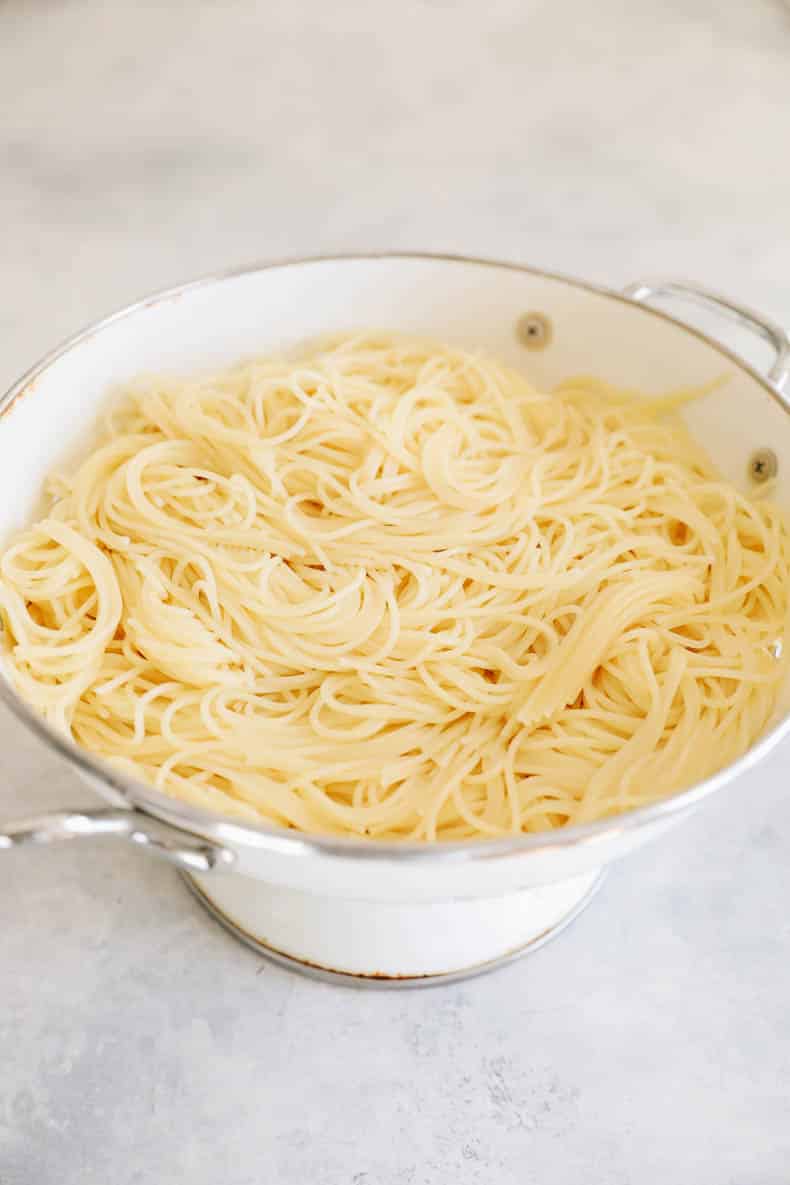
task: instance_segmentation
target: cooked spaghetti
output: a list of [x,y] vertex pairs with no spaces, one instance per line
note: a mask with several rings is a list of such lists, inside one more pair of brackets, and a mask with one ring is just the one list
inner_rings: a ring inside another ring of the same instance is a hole
[[189,803],[246,819],[315,832],[433,841],[499,836],[591,821],[649,803],[702,779],[746,751],[767,725],[787,671],[790,534],[779,509],[722,481],[677,414],[685,395],[648,400],[585,378],[539,394],[521,376],[477,355],[418,340],[366,334],[328,341],[286,358],[267,359],[184,380],[156,376],[128,386],[110,413],[103,440],[71,477],[52,479],[49,514],[10,542],[0,560],[0,594],[6,667],[23,697],[86,749]]

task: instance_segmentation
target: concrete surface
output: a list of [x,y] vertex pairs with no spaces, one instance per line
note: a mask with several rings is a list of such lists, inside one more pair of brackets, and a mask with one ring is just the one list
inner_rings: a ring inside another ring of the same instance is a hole
[[[0,855],[0,1182],[4,1185],[390,1185],[666,1185],[779,1185],[790,1180],[790,837],[790,750],[785,746],[772,761],[663,842],[615,870],[585,916],[553,946],[490,978],[433,992],[368,994],[307,982],[263,964],[208,920],[168,869],[114,845]],[[490,0],[226,2],[101,3],[97,0],[3,0],[0,17],[0,386],[74,328],[149,290],[254,258],[385,245],[468,251],[524,260],[616,284],[655,272],[687,275],[724,289],[790,323],[790,158],[782,144],[790,123],[790,14],[779,0],[656,0],[652,3]],[[75,779],[3,714],[0,818],[91,800]]]

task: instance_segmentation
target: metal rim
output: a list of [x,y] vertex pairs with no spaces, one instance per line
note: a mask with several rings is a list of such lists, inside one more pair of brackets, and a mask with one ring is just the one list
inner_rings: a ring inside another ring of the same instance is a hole
[[579,900],[555,923],[536,937],[498,957],[457,971],[414,976],[393,977],[364,975],[332,970],[288,955],[268,945],[243,928],[226,913],[220,909],[189,872],[181,872],[182,879],[199,904],[233,937],[269,962],[307,978],[336,985],[363,990],[393,990],[422,989],[447,985],[487,975],[536,951],[558,936],[574,922],[588,906],[606,878],[607,869],[601,869],[594,881]]
[[[95,757],[46,723],[15,691],[4,675],[0,679],[0,696],[17,718],[89,780],[101,782],[122,803],[194,834],[209,838],[220,844],[297,855],[313,854],[365,861],[450,862],[491,859],[603,842],[663,819],[678,817],[761,760],[790,730],[790,712],[738,760],[707,779],[676,795],[612,818],[543,833],[433,845],[411,841],[398,842],[294,832],[264,824],[245,823],[183,803],[119,771],[104,760]],[[506,261],[444,253],[397,251],[340,252],[285,259],[224,269],[140,299],[81,330],[47,353],[0,397],[0,416],[5,415],[17,398],[62,356],[114,323],[161,302],[176,299],[189,292],[255,273],[313,264],[385,260],[444,262],[519,272],[582,289],[661,320],[698,339],[749,376],[789,415],[790,405],[764,375],[719,342],[661,309],[638,303],[618,291],[561,274]]]

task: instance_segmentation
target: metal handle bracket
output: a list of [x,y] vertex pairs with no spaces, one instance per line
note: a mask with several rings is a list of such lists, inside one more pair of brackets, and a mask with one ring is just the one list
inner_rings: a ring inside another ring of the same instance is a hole
[[790,338],[783,328],[761,314],[739,303],[708,289],[676,280],[653,280],[629,284],[623,290],[623,295],[636,303],[650,304],[656,299],[677,297],[691,302],[721,316],[725,319],[749,330],[767,342],[774,350],[774,357],[766,376],[779,392],[783,393],[790,388]]
[[144,848],[183,871],[206,873],[230,866],[236,858],[231,851],[135,810],[105,808],[89,811],[62,811],[15,821],[0,827],[0,850],[19,846],[58,843],[84,838],[117,837]]

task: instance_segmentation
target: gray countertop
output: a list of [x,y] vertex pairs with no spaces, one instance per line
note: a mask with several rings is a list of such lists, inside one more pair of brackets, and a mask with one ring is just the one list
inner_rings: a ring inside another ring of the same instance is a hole
[[[488,978],[422,993],[364,992],[307,981],[261,962],[209,920],[169,869],[113,844],[0,854],[0,1181],[4,1185],[281,1185],[664,1184],[779,1185],[790,1180],[790,800],[790,748],[786,747],[662,841],[614,869],[590,908],[556,943]],[[382,246],[464,251],[527,261],[615,285],[655,272],[699,279],[790,323],[790,157],[781,146],[790,121],[790,15],[783,3],[674,0],[654,4],[437,0],[386,5],[368,0],[111,4],[5,0],[0,18],[0,387],[64,335],[148,290],[259,257]],[[75,777],[3,713],[0,818],[92,801]]]

